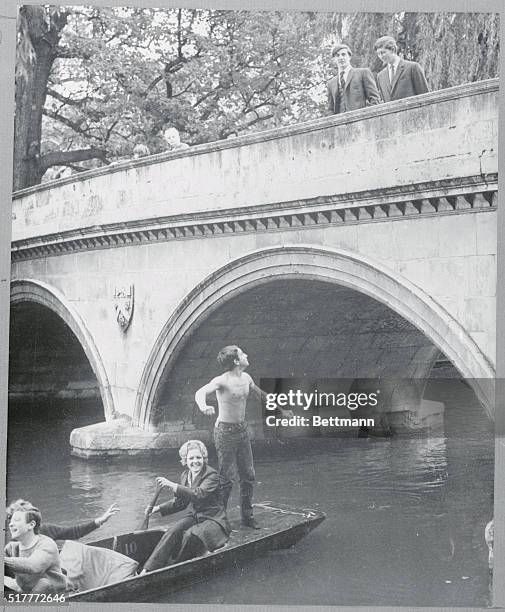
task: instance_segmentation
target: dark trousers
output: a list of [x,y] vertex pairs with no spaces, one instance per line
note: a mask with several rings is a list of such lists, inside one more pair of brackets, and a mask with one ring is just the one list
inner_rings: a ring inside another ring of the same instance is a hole
[[252,500],[255,475],[251,445],[246,423],[227,423],[219,422],[214,429],[214,440],[218,458],[218,471],[225,509],[232,490],[235,467],[237,467],[240,484],[240,498],[241,514],[243,519],[249,518],[253,515]]
[[[191,558],[187,556],[189,547],[193,547],[194,543],[192,538],[185,537],[185,531],[197,523],[195,518],[189,516],[181,519],[168,529],[159,542],[144,565],[145,571],[152,571],[172,564],[177,562]],[[180,557],[185,556],[185,558]]]

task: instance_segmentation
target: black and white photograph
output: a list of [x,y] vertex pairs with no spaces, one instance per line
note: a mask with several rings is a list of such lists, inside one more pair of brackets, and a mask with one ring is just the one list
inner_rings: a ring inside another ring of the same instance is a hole
[[12,184],[8,338],[8,385],[3,602],[8,605],[90,602],[194,605],[494,607],[497,586],[494,580],[495,476],[496,413],[498,289],[498,165],[500,13],[490,11],[414,12],[411,2],[395,12],[332,10],[184,5],[133,6],[19,3],[16,10],[12,142],[2,143],[12,156],[6,182]]

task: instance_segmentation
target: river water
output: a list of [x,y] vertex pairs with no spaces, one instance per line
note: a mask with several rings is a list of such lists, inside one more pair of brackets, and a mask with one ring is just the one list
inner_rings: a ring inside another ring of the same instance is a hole
[[[291,549],[271,553],[221,572],[210,580],[169,596],[153,592],[149,601],[194,604],[361,605],[490,606],[486,547],[483,528],[492,515],[494,459],[494,439],[491,425],[467,386],[455,380],[430,382],[431,395],[446,403],[444,435],[435,436],[356,439],[298,439],[283,443],[256,444],[254,449],[257,477],[256,500],[322,509],[328,517],[319,527]],[[137,528],[145,506],[153,491],[153,477],[161,473],[175,479],[180,471],[176,453],[153,459],[83,461],[69,455],[68,437],[72,428],[96,421],[97,406],[69,402],[65,405],[12,407],[9,417],[8,459],[8,499],[27,498],[42,509],[45,521],[66,524],[98,516],[111,502],[119,503],[122,512],[83,541]],[[151,526],[164,523],[162,518],[152,518]],[[231,506],[238,502],[235,491]]]

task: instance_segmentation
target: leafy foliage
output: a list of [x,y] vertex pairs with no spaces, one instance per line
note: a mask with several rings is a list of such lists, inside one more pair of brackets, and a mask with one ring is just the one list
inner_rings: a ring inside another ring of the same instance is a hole
[[[390,33],[398,39],[404,55],[422,63],[433,90],[498,74],[498,15],[453,13],[373,13],[339,14],[300,12],[78,7],[23,7],[20,12],[18,42],[16,145],[20,150],[15,158],[15,188],[39,182],[49,167],[67,165],[77,171],[132,155],[134,144],[145,143],[153,154],[165,148],[159,133],[167,122],[180,130],[183,140],[193,144],[226,138],[240,133],[290,124],[325,114],[325,82],[330,76],[327,56],[332,43],[343,40],[353,47],[353,65],[367,65],[377,72],[381,67],[372,47],[377,37]],[[43,53],[42,40],[50,41],[50,53]]]
[[499,15],[487,13],[369,13],[349,15],[345,21],[347,28],[345,37],[354,49],[355,65],[365,65],[371,67],[374,72],[380,71],[381,65],[374,52],[374,41],[381,36],[390,35],[397,40],[400,54],[406,58],[419,62],[423,67],[431,89],[435,90],[454,86],[460,84],[498,76],[499,66]]
[[[155,152],[162,146],[158,134],[164,123],[176,126],[192,144],[226,137],[232,133],[245,131],[257,124],[272,126],[305,119],[318,108],[318,101],[310,96],[311,89],[319,85],[324,78],[318,66],[319,39],[316,28],[310,27],[318,18],[305,15],[258,12],[136,9],[93,9],[74,11],[63,42],[80,58],[59,58],[49,92],[52,98],[50,116],[62,123],[85,139],[94,141],[116,155],[128,154],[135,141],[142,140]],[[68,95],[69,75],[73,75],[72,92]]]

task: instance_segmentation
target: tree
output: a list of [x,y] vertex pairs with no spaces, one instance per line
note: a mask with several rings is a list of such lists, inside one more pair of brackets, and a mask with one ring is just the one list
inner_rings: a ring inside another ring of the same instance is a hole
[[373,13],[357,14],[348,15],[344,22],[346,40],[351,41],[355,53],[362,65],[370,66],[374,72],[380,70],[381,64],[374,52],[374,41],[382,35],[391,35],[397,40],[400,54],[406,58],[419,62],[423,67],[432,91],[461,84],[498,76],[499,66],[499,15],[490,13]]
[[131,154],[134,143],[140,141],[148,145],[153,153],[162,149],[160,130],[167,122],[177,127],[192,144],[223,138],[241,132],[304,120],[320,113],[321,100],[312,92],[325,80],[319,64],[322,16],[309,13],[226,11],[207,11],[187,9],[130,9],[80,7],[62,10],[25,6],[21,14],[20,39],[29,38],[33,52],[32,61],[24,61],[26,77],[18,77],[17,106],[18,131],[22,138],[16,138],[15,189],[37,184],[48,167],[65,164],[79,170]]
[[402,19],[400,36],[405,55],[423,64],[431,89],[441,89],[467,82],[472,82],[492,77],[498,76],[499,52],[499,18],[498,14],[472,13],[437,13],[430,19],[424,13],[406,13]]
[[23,6],[20,10],[16,91],[15,189],[39,183],[49,167],[67,165],[77,172],[129,156],[137,141],[147,145],[152,153],[164,150],[160,132],[167,122],[179,129],[187,143],[195,144],[226,138],[231,135],[304,121],[325,114],[325,82],[329,77],[328,52],[334,42],[346,41],[353,47],[353,65],[370,66],[375,73],[382,68],[372,46],[378,37],[385,34],[396,36],[403,56],[420,62],[425,68],[432,90],[498,75],[498,16],[489,14],[445,13],[331,13],[176,9]]
[[47,86],[56,57],[64,53],[59,46],[62,31],[66,25],[69,13],[65,10],[55,7],[25,6],[20,9],[20,22],[18,52],[18,65],[15,94],[16,98],[14,164],[14,190],[38,183],[49,166],[69,162],[81,161],[95,157],[105,158],[105,151],[90,148],[71,151],[60,151],[58,156],[53,153],[41,154],[42,122],[47,96]]

